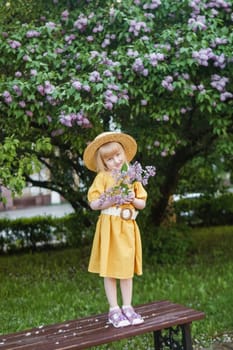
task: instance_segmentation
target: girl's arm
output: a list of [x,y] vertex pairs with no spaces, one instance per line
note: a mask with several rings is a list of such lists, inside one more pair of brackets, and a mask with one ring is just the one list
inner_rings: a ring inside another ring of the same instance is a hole
[[135,198],[132,203],[133,204],[135,208],[140,210],[144,209],[146,205],[146,201],[143,199]]
[[103,201],[99,199],[95,200],[90,202],[89,204],[92,210],[99,210],[106,209],[114,205],[115,204],[115,200],[110,198],[109,198],[104,201]]

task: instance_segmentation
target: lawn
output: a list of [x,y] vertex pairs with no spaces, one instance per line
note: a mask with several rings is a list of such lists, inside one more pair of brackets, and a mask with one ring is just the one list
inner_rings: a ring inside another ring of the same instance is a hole
[[[89,248],[72,249],[50,250],[33,253],[15,254],[0,256],[0,335],[42,325],[64,321],[88,315],[107,311],[107,305],[103,287],[103,280],[96,275],[87,272],[87,268],[89,253]],[[220,244],[215,244],[215,248],[211,246],[211,251],[207,251],[203,248],[199,253],[190,257],[186,263],[170,265],[150,265],[150,258],[145,259],[143,276],[134,278],[134,305],[157,300],[168,299],[205,312],[207,316],[204,320],[192,323],[192,332],[195,343],[204,345],[210,342],[212,338],[233,330],[233,308],[232,297],[233,275],[233,260],[232,247],[225,252],[219,249]],[[151,349],[152,343],[151,335],[146,335],[100,347],[97,349]]]

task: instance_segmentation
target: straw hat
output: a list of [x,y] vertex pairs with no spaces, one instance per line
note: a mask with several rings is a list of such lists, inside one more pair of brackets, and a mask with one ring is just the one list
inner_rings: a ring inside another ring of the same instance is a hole
[[124,148],[127,160],[129,162],[132,160],[136,153],[137,149],[137,143],[132,137],[127,134],[118,132],[104,132],[100,134],[86,147],[86,148],[84,152],[83,158],[85,165],[88,169],[93,171],[96,172],[96,164],[95,155],[97,150],[103,145],[110,142],[116,142],[120,143],[123,147]]

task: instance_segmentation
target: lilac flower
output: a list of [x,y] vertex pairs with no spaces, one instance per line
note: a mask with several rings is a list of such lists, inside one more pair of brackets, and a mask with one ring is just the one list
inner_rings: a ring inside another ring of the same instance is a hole
[[15,49],[19,49],[17,48],[21,47],[21,43],[19,41],[13,40],[9,40],[8,43],[9,44],[11,48]]
[[62,54],[64,51],[65,50],[61,48],[57,48],[53,51],[58,54]]
[[105,95],[106,100],[109,102],[113,103],[113,104],[117,102],[118,101],[118,97],[115,95],[114,95],[112,91],[108,90],[107,90],[104,95]]
[[15,84],[14,86],[13,84],[13,90],[16,92],[17,96],[21,96],[22,95],[22,91],[19,86]]
[[107,102],[106,101],[104,105],[105,109],[110,110],[114,109],[113,108],[113,103],[112,103],[108,101]]
[[77,39],[76,38],[76,35],[74,34],[69,35],[65,36],[65,41],[69,44],[71,44],[73,40]]
[[163,157],[166,157],[168,155],[167,150],[163,150],[161,153],[162,158]]
[[29,38],[33,38],[38,37],[42,34],[38,31],[34,30],[30,30],[26,33],[26,37]]
[[163,115],[163,121],[169,121],[169,116],[167,115]]
[[108,84],[107,86],[109,90],[119,91],[120,89],[118,85],[114,84]]
[[64,22],[65,21],[68,19],[69,15],[69,11],[67,10],[66,10],[62,12],[61,14],[61,18]]
[[27,62],[30,61],[30,56],[28,55],[24,55],[23,57],[23,61]]
[[8,104],[10,104],[13,100],[11,95],[9,91],[5,90],[2,94],[3,98],[4,98],[4,102]]
[[143,9],[146,10],[152,10],[157,8],[161,5],[161,1],[159,0],[152,0],[151,3],[147,3],[143,5]]
[[216,37],[218,38],[215,38],[211,44],[211,47],[215,48],[216,46],[220,45],[224,45],[228,43],[228,39],[226,38],[222,38]]
[[35,69],[31,69],[30,72],[31,76],[36,76],[37,74],[37,70]]
[[227,77],[222,77],[216,74],[215,74],[211,76],[211,81],[210,85],[216,89],[220,92],[224,92],[225,91],[225,87],[229,80]]
[[45,81],[44,88],[45,95],[46,94],[51,94],[53,93],[55,89],[54,85],[52,85],[49,81]]
[[190,18],[188,22],[189,26],[195,31],[199,30],[198,29],[202,30],[206,30],[207,28],[206,24],[206,20],[205,16],[198,16],[195,18]]
[[25,108],[26,106],[26,105],[25,101],[21,101],[20,100],[19,105],[21,108]]
[[90,55],[91,59],[98,57],[100,56],[98,55],[100,55],[98,51],[90,51]]
[[74,22],[74,27],[78,29],[79,31],[83,32],[85,31],[87,27],[88,21],[87,17],[86,17],[82,14],[77,18],[79,19]]
[[73,127],[75,124],[82,127],[86,128],[91,127],[91,124],[87,117],[84,115],[83,111],[79,111],[81,112],[75,113],[65,114],[63,111],[59,117],[60,123],[68,127]]
[[43,96],[45,95],[44,86],[42,85],[38,85],[37,87],[37,91]]
[[105,48],[111,44],[110,39],[106,38],[105,38],[101,45],[102,48]]
[[27,116],[32,117],[33,117],[33,112],[28,110],[27,109],[26,114]]
[[56,27],[56,24],[53,22],[48,22],[44,25],[47,27],[52,30],[53,29],[57,28]]
[[6,32],[2,32],[1,35],[5,38],[9,37],[8,36],[8,33]]
[[93,33],[95,33],[102,32],[104,28],[102,24],[98,23],[93,29],[93,31],[92,29]]
[[148,101],[144,99],[140,101],[140,102],[142,106],[146,106],[148,103]]
[[164,54],[158,53],[153,53],[146,55],[146,56],[149,60],[151,64],[153,67],[157,66],[157,65],[159,61],[163,61],[165,57]]
[[77,81],[73,81],[72,85],[76,90],[80,91],[82,88],[82,83],[81,82],[76,80]]
[[127,55],[130,57],[135,57],[133,58],[138,57],[139,54],[138,51],[130,49],[127,50]]
[[118,205],[125,203],[130,197],[131,189],[133,183],[137,182],[141,182],[144,186],[148,184],[149,178],[156,175],[156,168],[153,166],[146,166],[144,170],[139,162],[135,162],[135,163],[131,165],[123,164],[120,172],[115,170],[111,173],[115,180],[115,185],[106,191],[99,197],[99,198],[101,204],[107,200]]
[[216,55],[215,54],[214,61],[215,59],[214,66],[216,67],[223,68],[221,69],[225,68],[226,64],[225,56],[226,55],[222,54],[218,56]]
[[169,91],[173,91],[174,90],[174,86],[172,85],[173,79],[173,77],[171,76],[166,76],[164,80],[162,82],[162,86]]
[[98,82],[102,81],[100,74],[98,71],[94,71],[92,72],[91,72],[89,77],[89,81],[94,82]]
[[91,35],[90,35],[86,37],[87,41],[89,42],[93,42],[94,41],[94,37]]
[[220,100],[223,102],[227,100],[228,99],[229,99],[233,98],[233,94],[229,92],[225,91],[227,92],[225,92],[221,94],[220,95]]
[[134,62],[132,67],[135,72],[139,73],[143,73],[144,69],[144,65],[142,60],[141,58],[137,58]]
[[160,146],[160,142],[156,140],[154,143],[154,145],[155,147],[159,147]]
[[52,138],[53,137],[61,135],[65,132],[64,131],[63,129],[55,129],[57,130],[53,130],[51,133]]
[[89,85],[85,84],[84,86],[83,84],[83,90],[87,92],[90,92],[91,89]]
[[129,32],[133,34],[133,35],[137,37],[139,35],[140,31],[149,32],[150,32],[150,30],[147,26],[145,22],[139,22],[141,21],[137,22],[136,20],[131,20],[130,23]]
[[104,76],[107,77],[111,77],[113,75],[111,71],[109,70],[105,70],[103,73]]
[[120,99],[129,100],[129,97],[128,92],[125,88],[123,91],[118,94],[118,98]]
[[181,108],[180,111],[181,114],[185,114],[187,111],[187,109],[185,108]]
[[16,71],[18,72],[15,72],[15,77],[19,78],[22,77],[22,73],[20,71]]

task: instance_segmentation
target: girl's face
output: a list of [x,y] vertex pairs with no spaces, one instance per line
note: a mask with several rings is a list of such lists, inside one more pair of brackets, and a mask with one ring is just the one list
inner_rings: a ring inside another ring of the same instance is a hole
[[121,169],[123,165],[126,161],[125,153],[124,150],[120,144],[119,147],[118,147],[109,154],[105,154],[107,155],[103,157],[103,162],[104,160],[105,165],[109,171],[116,170],[121,170]]

